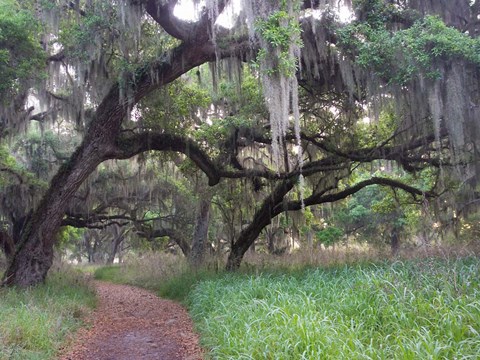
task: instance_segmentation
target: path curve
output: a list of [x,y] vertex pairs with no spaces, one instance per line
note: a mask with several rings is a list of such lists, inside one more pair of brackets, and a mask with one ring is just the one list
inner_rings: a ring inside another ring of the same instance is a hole
[[98,305],[92,316],[90,327],[82,329],[78,332],[72,345],[64,354],[60,356],[60,360],[163,360],[202,360],[202,352],[199,345],[198,336],[193,330],[193,324],[185,309],[175,302],[159,298],[149,291],[131,286],[119,285],[98,281],[94,281],[98,299]]

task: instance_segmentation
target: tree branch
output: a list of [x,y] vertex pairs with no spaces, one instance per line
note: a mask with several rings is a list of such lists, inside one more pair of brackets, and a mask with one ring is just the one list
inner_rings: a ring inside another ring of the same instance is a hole
[[175,229],[161,228],[162,229],[157,229],[149,231],[141,231],[137,232],[137,234],[146,238],[150,240],[161,237],[168,237],[176,243],[181,249],[183,254],[187,257],[189,256],[191,250],[190,246],[184,237],[182,233]]
[[152,150],[163,151],[174,151],[182,153],[189,157],[208,177],[210,186],[217,184],[220,180],[219,172],[216,166],[199,146],[195,142],[190,139],[175,135],[170,134],[148,133],[143,133],[130,136],[122,137],[117,141],[115,151],[107,155],[112,159],[126,159],[143,152]]
[[[371,178],[360,182],[353,186],[333,194],[315,194],[305,199],[304,200],[304,206],[318,205],[318,204],[334,202],[343,199],[353,194],[370,185],[378,185],[401,189],[410,194],[415,198],[418,196],[429,198],[437,196],[433,191],[424,191],[397,180],[387,178],[375,177]],[[286,207],[289,210],[299,210],[303,207],[301,201],[289,201]]]
[[174,37],[187,43],[194,42],[200,42],[202,43],[208,40],[208,25],[216,22],[216,18],[210,19],[209,16],[214,15],[218,16],[223,10],[227,2],[222,0],[217,2],[218,6],[218,14],[209,14],[207,10],[202,8],[202,13],[199,20],[195,22],[185,21],[175,17],[173,13],[178,1],[179,0],[174,0],[168,1],[162,5],[162,2],[155,0],[148,0],[145,4],[145,8],[148,14],[169,34]]

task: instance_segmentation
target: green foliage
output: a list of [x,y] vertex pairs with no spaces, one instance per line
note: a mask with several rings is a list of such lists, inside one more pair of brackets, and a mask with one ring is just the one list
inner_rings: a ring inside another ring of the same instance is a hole
[[[369,187],[357,193],[348,200],[346,206],[341,208],[335,215],[335,222],[343,227],[346,233],[350,233],[352,231],[358,230],[364,227],[370,228],[369,224],[374,226],[376,222],[370,208],[371,204],[370,201],[364,202],[364,198],[363,194],[367,193],[369,194],[376,193],[379,187]],[[370,229],[367,229],[366,232],[371,234]],[[374,197],[370,200],[374,201]]]
[[0,3],[0,97],[2,105],[6,105],[15,95],[27,90],[28,86],[43,78],[46,57],[41,47],[38,35],[40,27],[30,11],[26,8],[22,6],[23,1],[1,0]]
[[235,129],[242,128],[247,128],[252,125],[252,121],[248,118],[240,116],[231,116],[212,120],[212,124],[202,124],[197,132],[194,133],[194,137],[198,140],[207,142],[211,144],[214,143],[220,143],[226,141]]
[[[269,68],[265,70],[269,76],[276,74],[280,74],[287,77],[294,76],[297,68],[297,59],[293,57],[290,50],[292,45],[302,46],[301,36],[301,27],[299,21],[287,11],[287,3],[281,5],[281,10],[272,12],[266,19],[261,19],[256,22],[256,27],[257,31],[260,35],[272,49],[278,50],[276,66]],[[260,49],[256,60],[263,63],[267,58],[272,56],[272,52],[266,49]]]
[[414,22],[411,27],[396,31],[388,30],[389,21],[396,10],[392,5],[387,5],[382,1],[368,1],[360,2],[367,15],[365,20],[355,22],[339,30],[339,45],[347,53],[354,57],[357,64],[366,69],[373,70],[381,78],[391,83],[404,84],[419,73],[434,79],[441,76],[438,66],[439,62],[449,62],[461,60],[480,66],[480,40],[463,33],[452,27],[448,27],[438,16],[427,16]]
[[199,330],[203,346],[210,350],[212,358],[221,359],[425,359],[475,358],[480,348],[480,301],[478,292],[480,267],[477,257],[461,260],[443,261],[430,259],[412,262],[352,267],[348,266],[326,270],[316,269],[293,274],[262,274],[255,276],[236,274],[225,274],[216,279],[203,281],[196,285],[188,298],[188,305]]
[[77,228],[70,226],[63,226],[57,234],[56,248],[61,249],[69,247],[73,244],[78,243],[82,237],[85,229],[81,228]]
[[18,174],[21,170],[18,165],[15,159],[4,145],[0,145],[0,167],[2,170],[0,173],[0,186],[6,186],[12,182],[12,174]]
[[385,108],[379,115],[375,121],[364,122],[360,121],[355,124],[355,142],[361,147],[373,148],[383,143],[390,139],[393,135],[398,126],[397,120],[398,120],[393,109],[389,106],[385,106]]
[[105,266],[95,269],[94,274],[94,278],[98,280],[109,281],[109,282],[118,283],[127,283],[122,276],[122,274],[120,266],[116,265],[108,265],[110,266]]
[[[335,204],[332,215],[326,220],[342,230],[351,239],[382,247],[389,243],[392,239],[392,233],[398,234],[404,242],[408,242],[411,235],[422,231],[423,219],[421,215],[424,205],[421,198],[414,198],[411,194],[401,190],[383,186],[373,185],[361,190],[342,202]],[[435,182],[436,176],[435,170],[427,169],[410,174],[397,167],[391,162],[376,162],[369,165],[368,169],[359,169],[356,177],[351,181],[354,183],[373,176],[389,177],[423,190],[431,190]],[[376,167],[377,171],[372,173],[372,166]]]
[[232,81],[222,81],[219,85],[216,93],[212,95],[215,103],[225,104],[228,106],[228,110],[236,116],[252,119],[259,122],[267,117],[268,113],[267,112],[259,79],[249,67],[244,67],[244,69],[239,83]]
[[69,155],[77,144],[78,140],[74,132],[64,133],[56,132],[49,130],[42,131],[34,126],[30,126],[26,134],[18,137],[16,141],[9,150],[11,154],[14,154],[17,159],[21,159],[17,166],[23,169],[23,172],[29,174],[30,182],[45,186],[52,174],[58,167]]
[[54,359],[68,334],[76,330],[82,323],[82,319],[95,304],[95,297],[93,289],[84,279],[81,274],[70,269],[64,269],[51,274],[47,279],[46,284],[25,290],[0,288],[0,350],[0,359],[25,360]]
[[185,301],[194,288],[197,283],[218,277],[218,275],[216,272],[206,269],[196,271],[190,270],[185,271],[178,276],[172,277],[167,279],[158,286],[158,292],[160,296],[168,298],[173,300],[180,301]]
[[456,224],[458,227],[458,231],[457,238],[455,238],[456,243],[459,240],[465,243],[473,243],[477,242],[480,237],[480,212],[476,211],[475,213],[467,215],[460,219],[453,219],[459,222]]
[[45,188],[47,184],[25,168],[25,167],[18,163],[14,156],[12,156],[9,149],[4,145],[0,145],[0,188],[15,184],[21,182],[37,187],[41,189]]
[[405,31],[401,39],[406,47],[412,54],[415,60],[423,67],[428,68],[435,59],[463,59],[480,66],[480,43],[479,39],[474,39],[452,27],[447,27],[440,18],[435,16],[428,16],[422,21],[418,21],[410,28]]
[[222,116],[210,115],[209,121],[200,123],[190,135],[199,143],[208,145],[207,151],[214,156],[219,154],[227,144],[227,140],[233,140],[233,134],[237,131],[241,132],[263,123],[267,116],[265,105],[259,81],[252,73],[250,69],[245,68],[238,83],[230,80],[226,80],[219,83],[216,91],[211,90],[211,95],[210,100]]
[[327,247],[331,246],[338,242],[344,234],[342,230],[340,228],[333,226],[329,226],[324,229],[317,232],[316,235],[317,240],[322,244]]
[[[59,39],[54,41],[61,45],[64,54],[73,66],[77,66],[83,76],[88,74],[84,70],[87,65],[90,73],[97,71],[97,74],[90,74],[90,79],[94,82],[97,75],[106,81],[116,78],[126,95],[136,84],[136,79],[150,71],[151,62],[158,60],[159,55],[176,46],[180,42],[168,35],[153,22],[143,20],[138,4],[118,3],[100,0],[91,2],[82,7],[82,16],[79,16],[74,7],[65,7],[63,3],[46,2],[42,4],[43,10],[59,20],[59,30],[55,29],[56,25],[49,31],[57,34]],[[90,67],[94,62],[97,67]]]
[[[76,15],[74,18],[76,23],[70,24],[71,18],[64,18],[62,29],[60,33],[59,39],[64,47],[66,55],[73,59],[83,62],[89,61],[98,51],[95,47],[103,44],[108,32],[113,32],[113,18],[103,15],[107,13],[114,14],[113,10],[105,8],[101,10],[97,9],[98,12],[88,12],[79,19]],[[105,1],[98,5],[102,7],[107,6]]]
[[144,123],[147,127],[155,129],[161,129],[168,132],[183,133],[188,133],[195,122],[198,111],[205,111],[211,103],[211,99],[207,91],[194,82],[188,82],[182,79],[180,79],[165,87],[158,93],[143,100],[139,107],[142,113]]

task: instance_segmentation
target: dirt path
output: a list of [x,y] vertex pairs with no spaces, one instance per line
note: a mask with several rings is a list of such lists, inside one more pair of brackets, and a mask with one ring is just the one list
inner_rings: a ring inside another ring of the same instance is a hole
[[81,330],[77,335],[71,348],[60,357],[61,360],[134,360],[138,359],[147,360],[197,360],[203,358],[198,341],[198,336],[193,332],[192,323],[185,309],[172,301],[161,299],[146,290],[128,286],[95,281],[96,288],[99,300],[98,306],[93,315],[90,328]]

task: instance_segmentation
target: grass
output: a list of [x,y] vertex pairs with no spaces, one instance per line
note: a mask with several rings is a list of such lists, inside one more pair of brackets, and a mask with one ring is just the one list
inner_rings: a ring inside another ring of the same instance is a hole
[[177,256],[166,254],[151,253],[141,258],[131,258],[125,263],[121,265],[113,265],[101,267],[95,270],[94,275],[95,279],[130,285],[138,286],[158,292],[160,296],[165,297],[178,301],[184,301],[196,283],[216,276],[216,272],[205,269],[194,271],[189,270],[185,259]]
[[258,275],[224,274],[215,279],[203,281],[197,284],[187,298],[190,311],[201,335],[202,343],[214,359],[478,359],[480,355],[480,263],[477,257],[459,260],[432,260],[412,261],[378,265],[346,266],[329,269],[310,269],[284,274],[263,273]]
[[25,290],[0,288],[0,359],[36,360],[45,359],[54,359],[60,348],[64,345],[68,335],[82,325],[82,320],[86,314],[95,304],[95,297],[93,289],[83,275],[78,272],[68,268],[53,271],[44,284],[34,288]]
[[443,257],[430,257],[392,261],[372,261],[359,256],[347,265],[340,265],[342,259],[332,258],[321,267],[301,265],[302,260],[290,257],[273,266],[262,259],[254,259],[238,273],[206,271],[193,272],[177,260],[155,256],[135,260],[127,265],[97,269],[96,277],[147,287],[157,291],[160,295],[182,301],[187,305],[201,336],[202,345],[213,359],[480,359],[480,259],[475,256],[452,256],[442,252]]

